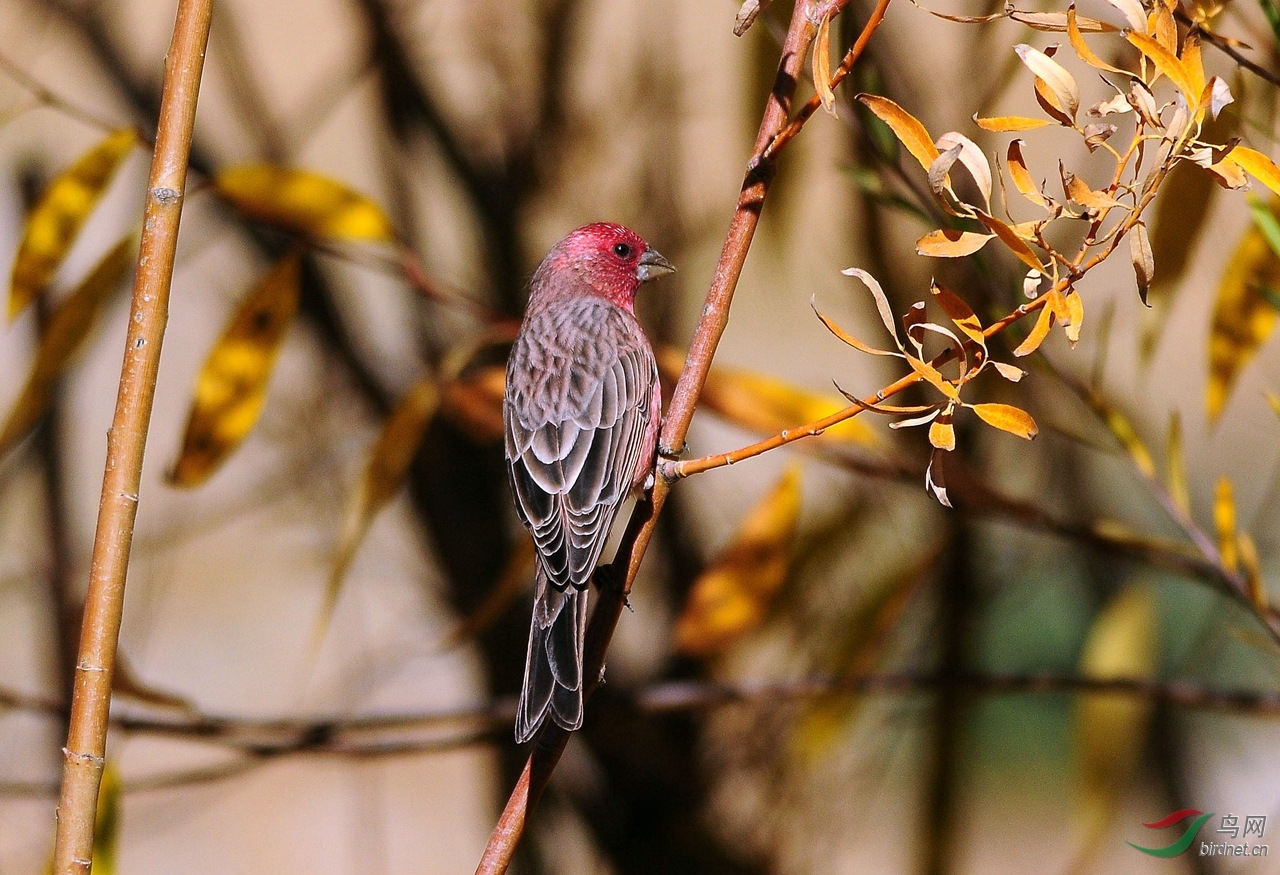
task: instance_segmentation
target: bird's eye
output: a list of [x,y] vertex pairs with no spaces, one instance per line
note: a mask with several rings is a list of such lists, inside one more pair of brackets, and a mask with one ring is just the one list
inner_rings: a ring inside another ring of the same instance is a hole
[[632,246],[624,242],[618,242],[612,248],[613,254],[619,258],[624,260],[630,257],[633,251]]

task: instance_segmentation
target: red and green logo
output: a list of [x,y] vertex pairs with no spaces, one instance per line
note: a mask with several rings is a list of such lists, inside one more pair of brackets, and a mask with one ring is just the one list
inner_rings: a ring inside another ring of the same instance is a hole
[[1195,809],[1184,809],[1174,812],[1162,819],[1151,823],[1144,823],[1143,826],[1152,829],[1165,829],[1189,817],[1195,817],[1181,837],[1167,846],[1154,848],[1143,847],[1130,842],[1126,842],[1132,847],[1148,855],[1164,858],[1174,857],[1186,851],[1194,841],[1197,833],[1203,824],[1212,817],[1214,813],[1204,813]]

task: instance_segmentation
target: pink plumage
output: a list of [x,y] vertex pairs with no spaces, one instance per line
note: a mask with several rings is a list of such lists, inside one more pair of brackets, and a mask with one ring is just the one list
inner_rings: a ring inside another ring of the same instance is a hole
[[575,230],[553,247],[532,277],[526,314],[508,361],[504,415],[507,461],[517,512],[533,536],[537,552],[534,608],[516,730],[517,741],[530,740],[548,717],[568,731],[582,724],[583,650],[588,585],[620,506],[630,493],[642,488],[653,467],[660,417],[661,396],[653,350],[634,314],[634,297],[641,284],[675,269],[636,233],[617,224],[595,223]]

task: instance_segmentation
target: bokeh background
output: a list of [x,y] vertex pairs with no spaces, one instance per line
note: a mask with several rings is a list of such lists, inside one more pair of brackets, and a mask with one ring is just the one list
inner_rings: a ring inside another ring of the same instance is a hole
[[[519,526],[510,508],[491,398],[476,390],[432,420],[405,483],[360,543],[319,646],[314,636],[350,499],[387,412],[418,381],[441,370],[483,325],[461,297],[512,320],[539,257],[570,228],[601,218],[630,224],[681,269],[645,292],[639,309],[656,342],[680,351],[689,341],[747,163],[791,5],[781,2],[736,38],[733,2],[352,0],[217,3],[120,643],[128,673],[115,706],[110,760],[121,781],[113,861],[117,872],[471,872],[523,759],[509,732],[529,622]],[[1023,405],[1042,428],[1033,445],[962,420],[951,511],[926,495],[924,430],[889,431],[884,421],[691,478],[677,486],[611,649],[607,676],[536,814],[517,864],[521,872],[1280,872],[1280,859],[1147,858],[1125,844],[1167,845],[1176,835],[1141,827],[1179,808],[1268,817],[1264,844],[1280,826],[1277,648],[1252,610],[1221,591],[1221,576],[1166,510],[1165,465],[1184,457],[1193,527],[1214,544],[1215,485],[1225,476],[1273,600],[1280,557],[1276,486],[1280,423],[1265,397],[1280,384],[1280,352],[1265,329],[1234,377],[1220,417],[1206,415],[1210,322],[1226,278],[1280,276],[1274,252],[1242,266],[1237,244],[1254,230],[1246,199],[1177,172],[1152,218],[1158,283],[1145,310],[1126,259],[1088,277],[1085,337],[1074,350],[1055,332],[1017,387],[983,383],[984,398]],[[941,264],[915,255],[921,174],[896,160],[849,98],[859,88],[891,95],[936,133],[957,129],[998,153],[1008,140],[976,129],[972,114],[1038,113],[1012,45],[1060,40],[1006,20],[980,26],[943,21],[899,0],[831,115],[818,115],[784,154],[716,362],[827,397],[839,386],[864,396],[899,373],[837,341],[814,316],[810,301],[869,343],[886,344],[867,291],[839,270],[860,265],[878,276],[900,313],[940,274],[985,318],[1017,306],[1021,272],[1010,257]],[[40,873],[48,865],[67,693],[128,308],[123,286],[58,384],[48,415],[0,460],[0,873]],[[0,12],[0,266],[13,258],[33,199],[58,172],[119,124],[151,131],[174,4],[155,0],[8,0]],[[168,485],[201,366],[238,302],[289,242],[230,209],[207,184],[218,171],[249,160],[311,169],[348,184],[385,208],[439,297],[410,283],[392,246],[313,246],[304,259],[301,310],[284,343],[260,422],[220,470],[195,490]],[[677,632],[694,584],[734,546],[741,521],[787,477],[798,478],[799,514],[778,579],[755,593],[751,573],[736,577],[756,618],[721,640]],[[16,403],[49,309],[138,218],[148,156],[137,148],[78,241],[47,301],[6,326],[0,344],[0,410]],[[1206,46],[1205,61],[1236,93],[1220,131],[1272,152],[1277,88]],[[737,370],[738,406],[698,412],[690,457],[751,443],[768,393]],[[1245,42],[1263,67],[1280,67],[1261,8],[1236,0],[1224,9],[1185,8]],[[1106,169],[1074,140],[1049,131],[1026,148],[1035,175],[1055,179],[1059,159],[1082,174]],[[1135,682],[1127,693],[1085,696],[1071,681],[1108,668]],[[843,51],[871,6],[854,1],[832,35]],[[481,385],[504,351],[486,347],[463,370]],[[1150,448],[1158,474],[1147,479],[1130,456],[1138,440]],[[1074,66],[1090,103],[1112,92]],[[1101,2],[1081,11],[1119,21]],[[1117,415],[1137,437],[1117,440]],[[1176,414],[1182,450],[1168,448]]]

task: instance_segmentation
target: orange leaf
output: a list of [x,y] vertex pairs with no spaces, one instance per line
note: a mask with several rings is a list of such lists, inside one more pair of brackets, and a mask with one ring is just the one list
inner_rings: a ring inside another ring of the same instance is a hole
[[918,240],[915,247],[919,255],[933,257],[961,257],[970,255],[980,250],[994,235],[977,233],[944,228],[929,233]]
[[863,93],[856,97],[890,128],[927,173],[939,154],[938,150],[923,124],[917,119],[889,98]]
[[1181,91],[1189,107],[1198,108],[1204,82],[1196,83],[1179,59],[1155,38],[1143,33],[1130,32],[1125,34],[1125,38],[1155,64],[1157,68]]
[[831,74],[830,55],[830,38],[831,16],[825,16],[819,25],[812,47],[812,72],[815,91],[819,97],[823,108],[834,117],[837,116],[834,105],[834,94],[830,85]]
[[1007,224],[992,216],[980,213],[977,218],[990,230],[1024,263],[1031,268],[1045,274],[1045,268],[1029,245]]
[[1027,337],[1013,352],[1015,356],[1020,357],[1025,356],[1035,351],[1047,337],[1052,326],[1053,318],[1053,310],[1046,306],[1041,308],[1040,312],[1034,325]]
[[1011,405],[996,403],[971,404],[971,409],[986,423],[996,428],[1027,440],[1033,439],[1038,433],[1038,427],[1030,414],[1020,408]]
[[979,117],[975,115],[973,119],[978,126],[985,130],[993,132],[1012,132],[1037,129],[1049,126],[1053,122],[1043,119],[1019,116]]
[[1085,41],[1079,28],[1075,5],[1071,4],[1068,8],[1067,15],[1067,30],[1070,42],[1079,57],[1088,64],[1097,69],[1128,76],[1128,72],[1115,67],[1101,60]]
[[1273,192],[1280,195],[1280,168],[1267,156],[1253,149],[1238,144],[1223,161],[1229,159],[1238,165],[1261,182]]

